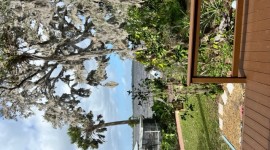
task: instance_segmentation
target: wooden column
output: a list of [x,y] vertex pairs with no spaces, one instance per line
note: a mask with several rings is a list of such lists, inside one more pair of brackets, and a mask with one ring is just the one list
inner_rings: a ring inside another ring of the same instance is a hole
[[233,58],[232,75],[234,77],[238,77],[238,73],[240,56],[241,40],[242,28],[243,16],[244,0],[237,0],[237,5],[235,21],[234,41],[233,54]]

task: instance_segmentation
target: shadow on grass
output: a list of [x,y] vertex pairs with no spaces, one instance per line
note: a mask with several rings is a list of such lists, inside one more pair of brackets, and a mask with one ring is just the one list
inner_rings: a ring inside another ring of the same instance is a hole
[[[204,113],[204,112],[201,100],[199,95],[196,95],[198,102],[199,107],[199,111],[201,116],[203,127],[203,131],[204,129],[203,133],[205,133],[207,145],[208,149],[213,149],[210,139],[209,131],[208,128],[206,120]],[[200,142],[202,142],[202,139],[200,138],[204,138],[203,137],[199,137],[200,139],[199,138],[199,143],[204,144]]]

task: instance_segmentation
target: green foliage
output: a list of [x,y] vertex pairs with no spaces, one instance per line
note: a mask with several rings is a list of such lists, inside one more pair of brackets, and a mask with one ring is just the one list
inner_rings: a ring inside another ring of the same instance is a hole
[[222,0],[204,0],[202,4],[201,22],[200,22],[202,33],[204,33],[208,31],[206,30],[212,29],[219,25],[220,24],[222,15],[224,14],[226,9],[225,10],[224,4],[227,4]]
[[72,144],[76,143],[78,147],[78,148],[82,148],[83,150],[87,150],[89,147],[93,149],[97,149],[99,148],[99,144],[103,144],[104,142],[105,137],[103,134],[106,130],[107,132],[107,128],[103,127],[102,125],[105,123],[102,115],[97,115],[95,118],[91,110],[89,113],[80,116],[80,118],[82,120],[79,120],[78,125],[69,127],[67,132],[70,137],[71,141]]
[[[163,123],[170,122],[174,121],[173,117],[172,117],[174,113],[174,111],[173,107],[159,101],[155,101],[154,106],[153,104],[152,109],[155,113],[154,114],[154,118],[158,120],[159,121],[163,120],[162,121]],[[166,128],[168,128],[168,126],[163,126]],[[161,126],[162,128],[162,125]]]
[[163,69],[171,66],[169,65],[173,63],[178,60],[182,57],[181,52],[184,48],[178,44],[182,41],[187,41],[188,33],[188,29],[189,20],[186,14],[186,5],[184,0],[146,0],[141,7],[133,7],[129,9],[128,16],[128,23],[126,29],[130,35],[129,40],[133,42],[134,45],[141,45],[147,48],[146,50],[136,51],[136,59],[144,64],[150,68],[154,68]]
[[[232,64],[232,58],[234,31],[234,23],[230,20],[234,20],[234,15],[230,6],[229,1],[217,0],[215,1],[211,0],[203,1],[202,9],[201,22],[201,29],[204,36],[200,46],[199,52],[198,69],[198,73],[202,76],[219,76],[217,77],[226,76],[230,76],[230,72]],[[221,23],[223,17],[223,28],[216,31]]]
[[176,133],[167,133],[163,131],[162,132],[162,143],[161,148],[164,150],[177,150],[177,143],[176,139],[177,139]]
[[187,49],[188,48],[184,48],[183,45],[177,45],[174,50],[175,50],[175,56],[177,61],[187,61],[188,56]]
[[162,141],[161,145],[162,149],[167,150],[176,150],[178,146],[176,127],[174,116],[174,109],[172,106],[165,103],[159,101],[155,101],[153,107],[152,105],[152,109],[154,112],[154,117],[153,117],[159,124],[162,130]]
[[[180,26],[182,19],[185,15],[185,4],[184,0],[179,0],[181,1],[175,0],[146,0],[141,7],[133,7],[129,9],[128,16],[129,16],[128,20],[128,24],[126,28],[130,35],[131,35],[131,39],[135,42],[139,43],[139,39],[145,41],[150,47],[155,45],[154,41],[155,42],[160,42],[164,40],[164,36],[170,36],[166,32],[175,34],[181,32],[181,26]],[[159,50],[151,49],[157,51]]]
[[129,95],[132,94],[132,99],[137,99],[141,101],[146,101],[148,100],[150,96],[154,98],[154,100],[157,99],[166,99],[167,95],[165,91],[167,88],[167,86],[165,82],[159,78],[155,79],[151,79],[148,78],[141,80],[141,83],[138,83],[139,88],[133,87],[133,91],[127,91]]
[[145,80],[144,78],[143,84],[145,84],[145,85],[149,90],[150,88],[151,93],[153,93],[155,95],[160,95],[160,93],[164,93],[167,88],[167,86],[165,82],[165,81],[160,78],[156,78],[152,79],[146,78]]
[[[191,136],[196,135],[191,138],[198,138],[200,144],[195,143],[193,149],[203,148],[208,149],[213,149],[222,147],[223,143],[219,139],[220,136],[217,124],[217,118],[213,113],[216,109],[215,101],[217,97],[223,90],[221,86],[216,84],[209,84],[193,85],[186,88],[187,53],[187,49],[189,30],[189,17],[186,13],[185,5],[180,5],[181,1],[172,0],[164,1],[154,0],[145,2],[141,8],[131,8],[129,12],[129,17],[127,29],[130,35],[130,40],[136,45],[144,44],[147,50],[135,51],[136,59],[137,60],[147,66],[147,70],[157,69],[163,72],[164,78],[163,80],[164,84],[171,83],[179,85],[183,85],[175,97],[176,103],[180,102],[184,102],[186,111],[182,115],[182,119],[189,121],[191,120],[198,121],[198,115],[203,115],[200,119],[204,118],[204,123],[210,121],[209,126],[206,131],[204,127],[208,125],[203,124],[197,125],[197,121],[186,125],[190,127]],[[233,33],[233,27],[230,23],[222,32],[217,33],[215,30],[220,24],[223,17],[230,16],[231,11],[228,7],[228,3],[221,0],[205,0],[202,4],[201,26],[202,34],[207,40],[202,42],[199,50],[198,73],[203,76],[227,76],[231,68]],[[174,104],[166,102],[168,95],[167,91],[163,87],[154,86],[148,83],[148,86],[154,95],[162,95],[157,93],[163,93],[163,97],[159,97],[164,101],[154,101],[153,109],[155,118],[159,122],[162,129],[162,149],[172,150],[177,148],[177,144],[176,129],[174,117]],[[191,103],[187,100],[192,99],[197,93],[203,100],[203,104]],[[170,12],[176,10],[177,7],[177,12],[172,16]],[[220,40],[215,39],[216,35],[220,36]],[[198,132],[193,134],[197,129],[191,130],[198,127]],[[174,23],[169,22],[174,20]],[[206,133],[209,136],[206,138]],[[166,9],[169,7],[173,9]],[[162,14],[168,14],[167,16]],[[169,4],[174,4],[173,6]]]
[[203,76],[228,76],[228,72],[231,70],[232,60],[232,46],[230,43],[226,42],[210,42],[209,44],[205,45],[201,45],[199,53],[198,70],[199,74]]
[[104,141],[102,140],[106,137],[105,136],[101,134],[97,134],[97,136],[100,138],[94,139],[90,138],[86,138],[84,137],[82,129],[78,127],[70,127],[68,130],[68,135],[69,135],[71,139],[71,143],[73,144],[76,143],[78,147],[84,149],[82,150],[87,150],[90,146],[93,149],[98,149],[99,145],[100,143],[101,145]]

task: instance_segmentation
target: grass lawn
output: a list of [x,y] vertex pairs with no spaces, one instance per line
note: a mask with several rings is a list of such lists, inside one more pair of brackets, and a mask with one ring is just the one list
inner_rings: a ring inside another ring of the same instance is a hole
[[181,122],[185,146],[185,150],[229,150],[229,148],[223,140],[221,139],[220,134],[218,120],[218,108],[216,101],[213,100],[217,98],[214,98],[208,97],[204,95],[200,95],[196,96],[191,96],[186,103],[187,106],[192,105],[193,107],[193,111],[189,111],[187,116],[185,117],[186,119],[182,119]]

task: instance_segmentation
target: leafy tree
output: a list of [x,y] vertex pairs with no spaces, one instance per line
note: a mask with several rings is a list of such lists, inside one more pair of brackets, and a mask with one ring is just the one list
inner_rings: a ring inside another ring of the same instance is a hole
[[[81,98],[85,98],[91,95],[90,87],[102,85],[110,87],[116,86],[117,83],[110,82],[101,84],[101,82],[107,79],[106,68],[110,59],[108,54],[115,53],[121,53],[125,54],[131,52],[128,46],[127,33],[122,27],[125,22],[128,7],[140,1],[126,1],[122,3],[121,1],[99,0],[92,1],[86,0],[76,1],[70,0],[63,2],[61,0],[53,1],[48,0],[40,1],[21,1],[17,0],[9,1],[4,1],[1,5],[1,9],[0,18],[4,18],[5,22],[0,21],[0,97],[1,113],[5,118],[14,119],[20,116],[27,117],[33,114],[32,108],[36,107],[41,110],[45,111],[44,119],[52,123],[54,127],[60,127],[65,123],[76,124],[79,114],[84,112],[78,105]],[[87,70],[85,63],[91,60],[97,63],[97,67],[93,70]],[[63,85],[67,88],[67,92],[57,94],[56,90],[59,85]]]
[[[64,1],[58,0],[53,1],[49,0],[37,1],[31,0],[23,1],[17,0],[7,1],[1,2],[0,23],[0,115],[8,119],[15,119],[18,117],[28,117],[34,114],[33,107],[37,107],[40,110],[44,111],[44,118],[55,127],[61,127],[65,124],[70,125],[69,134],[71,137],[72,143],[76,143],[85,150],[88,147],[97,148],[99,144],[103,144],[105,136],[102,133],[106,131],[106,127],[120,124],[135,123],[139,120],[130,120],[107,123],[102,119],[102,115],[98,115],[94,122],[92,111],[86,115],[85,112],[78,104],[82,98],[87,98],[91,96],[91,92],[90,87],[99,86],[114,87],[118,85],[116,82],[110,81],[106,83],[101,82],[107,79],[107,75],[106,68],[110,62],[109,54],[116,53],[120,55],[124,58],[133,52],[129,47],[128,33],[124,29],[128,7],[135,5],[139,6],[140,0],[128,0],[123,2],[120,0],[82,0],[79,1],[69,0]],[[94,69],[89,71],[85,64],[88,61],[94,61],[98,66]],[[58,86],[63,86],[67,90],[62,93],[57,92]]]

